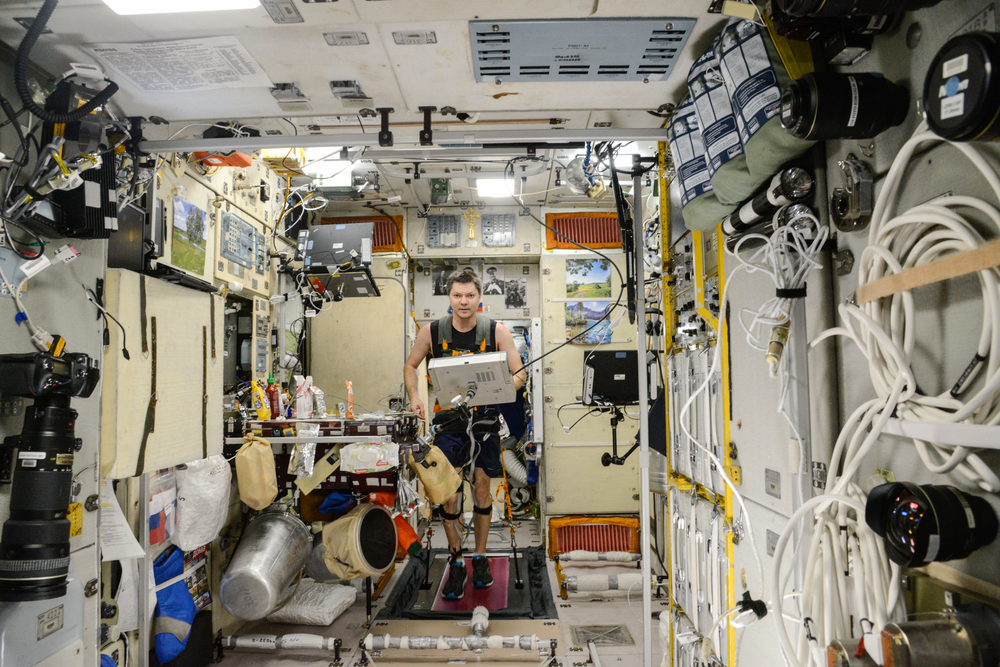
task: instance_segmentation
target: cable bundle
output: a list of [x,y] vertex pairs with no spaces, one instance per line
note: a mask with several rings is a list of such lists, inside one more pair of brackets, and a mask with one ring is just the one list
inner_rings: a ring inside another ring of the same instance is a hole
[[[869,361],[870,374],[878,399],[867,404],[869,410],[882,410],[873,431],[860,447],[855,448],[856,435],[844,461],[854,471],[853,459],[867,455],[892,412],[904,420],[1000,425],[1000,274],[995,267],[977,272],[982,291],[983,321],[973,360],[951,390],[938,395],[926,395],[918,390],[911,364],[915,344],[914,299],[908,290],[858,306],[847,303],[839,307],[844,326],[824,332],[813,344],[832,334],[850,336]],[[901,178],[910,157],[920,144],[941,139],[922,126],[903,146],[890,169],[874,210],[868,245],[859,260],[859,288],[887,276],[934,261],[944,255],[979,248],[985,241],[969,219],[955,209],[970,208],[980,212],[1000,231],[1000,211],[986,202],[968,196],[946,196],[914,207],[895,217],[892,203],[897,199]],[[972,451],[965,447],[952,447],[914,440],[918,453],[929,470],[941,474],[955,471],[988,492],[1000,492],[1000,478]],[[1000,200],[1000,178],[972,146],[955,142],[954,146],[974,164]],[[965,397],[967,390],[985,368],[983,386],[971,396]]]

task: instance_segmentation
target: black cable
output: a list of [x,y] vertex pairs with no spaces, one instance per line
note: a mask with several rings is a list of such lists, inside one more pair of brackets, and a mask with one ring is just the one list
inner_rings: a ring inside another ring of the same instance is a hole
[[17,134],[21,148],[24,152],[23,160],[19,162],[19,166],[23,167],[27,165],[29,158],[29,153],[27,141],[20,124],[17,120],[17,114],[8,100],[4,97],[0,97],[0,108],[2,108],[10,123],[12,124]]
[[[570,431],[581,421],[586,417],[594,413],[595,411],[594,409],[590,409],[582,416],[576,420],[573,424],[569,426]],[[596,412],[600,412],[599,410]]]
[[14,83],[19,96],[26,109],[42,120],[54,123],[70,123],[80,120],[105,103],[118,91],[118,85],[109,79],[108,85],[88,102],[82,106],[69,112],[57,112],[44,109],[34,102],[27,83],[27,73],[30,53],[38,38],[42,33],[59,0],[45,0],[45,1],[29,28],[18,49],[14,67]]
[[[21,259],[30,260],[36,259],[41,256],[44,252],[46,244],[42,237],[27,229],[19,223],[4,217],[0,219],[3,223],[4,236],[9,246]],[[31,237],[34,242],[28,243],[14,239],[10,233],[9,227],[15,227]],[[28,254],[18,248],[18,245],[27,246],[37,245],[39,249],[36,254]]]
[[294,136],[298,136],[298,132],[297,127],[289,118],[284,118],[284,117],[280,119],[283,120],[289,124],[293,129],[294,133]]

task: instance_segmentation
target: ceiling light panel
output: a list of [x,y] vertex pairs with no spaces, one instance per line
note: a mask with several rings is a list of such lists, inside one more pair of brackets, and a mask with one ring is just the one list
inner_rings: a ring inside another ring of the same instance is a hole
[[675,62],[679,58],[696,22],[694,18],[607,18],[601,19],[487,21],[471,21],[469,27],[476,81],[482,83],[573,81],[662,81],[668,78]]

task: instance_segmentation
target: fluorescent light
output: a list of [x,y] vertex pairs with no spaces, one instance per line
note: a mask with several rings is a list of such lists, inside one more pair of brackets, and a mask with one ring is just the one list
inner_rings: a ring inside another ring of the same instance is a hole
[[251,9],[260,6],[260,0],[104,0],[107,5],[119,15],[133,15],[228,10]]
[[486,198],[493,198],[510,197],[514,190],[514,180],[506,180],[502,179],[476,179],[476,188],[479,196]]

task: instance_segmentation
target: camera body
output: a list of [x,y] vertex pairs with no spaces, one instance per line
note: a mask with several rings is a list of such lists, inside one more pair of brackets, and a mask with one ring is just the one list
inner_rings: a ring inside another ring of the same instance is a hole
[[100,379],[100,374],[97,360],[82,353],[68,353],[60,357],[45,353],[0,354],[0,394],[15,395],[25,397],[36,397],[48,395],[56,395],[87,398],[92,394]]

